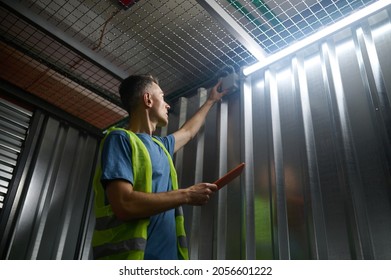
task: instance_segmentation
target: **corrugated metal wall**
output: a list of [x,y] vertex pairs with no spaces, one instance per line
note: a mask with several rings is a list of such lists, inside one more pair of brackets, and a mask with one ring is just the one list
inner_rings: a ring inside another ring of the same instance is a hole
[[29,138],[24,150],[25,156],[23,162],[18,163],[20,173],[12,187],[15,193],[14,198],[5,205],[8,209],[10,214],[6,217],[2,216],[4,226],[2,236],[2,258],[9,259],[85,259],[89,258],[91,236],[94,220],[92,216],[92,195],[91,180],[99,139],[67,123],[46,115],[38,110],[35,114],[29,130]]
[[[247,165],[243,175],[218,193],[207,206],[199,207],[185,207],[192,259],[391,259],[391,178],[390,174],[391,158],[391,60],[389,47],[391,43],[390,11],[386,10],[356,25],[253,74],[244,80],[241,93],[229,97],[213,109],[200,136],[176,156],[180,185],[184,187],[200,181],[213,181],[240,162],[245,161]],[[174,130],[199,107],[206,95],[202,92],[193,97],[181,100],[174,106],[168,133]]]
[[15,105],[0,97],[0,173],[0,216],[9,191],[9,187],[14,175],[19,157],[25,140],[32,114],[32,112]]

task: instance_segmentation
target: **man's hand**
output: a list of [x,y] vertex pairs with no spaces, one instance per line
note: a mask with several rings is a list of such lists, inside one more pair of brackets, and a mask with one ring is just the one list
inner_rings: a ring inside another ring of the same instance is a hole
[[220,79],[215,86],[211,89],[208,99],[214,102],[216,102],[220,100],[224,95],[228,93],[228,89],[226,89],[220,92],[218,90],[222,82],[222,79]]
[[207,183],[201,183],[194,185],[185,189],[187,195],[187,199],[186,204],[197,206],[203,205],[207,203],[210,199],[210,197],[216,190],[217,192],[217,187],[215,184]]
[[193,139],[198,132],[205,121],[207,115],[209,111],[217,101],[221,100],[221,98],[229,91],[225,90],[219,93],[218,89],[222,82],[221,79],[211,90],[209,96],[207,100],[193,116],[187,121],[185,123],[179,130],[173,133],[175,140],[175,145],[174,152],[178,151],[181,148],[186,144],[192,139]]

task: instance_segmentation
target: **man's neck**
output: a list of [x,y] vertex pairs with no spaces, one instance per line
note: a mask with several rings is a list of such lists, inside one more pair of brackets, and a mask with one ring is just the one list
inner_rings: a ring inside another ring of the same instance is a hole
[[131,131],[135,133],[145,133],[151,135],[156,129],[156,125],[155,125],[146,118],[142,118],[138,119],[136,115],[133,119],[131,118],[126,128]]

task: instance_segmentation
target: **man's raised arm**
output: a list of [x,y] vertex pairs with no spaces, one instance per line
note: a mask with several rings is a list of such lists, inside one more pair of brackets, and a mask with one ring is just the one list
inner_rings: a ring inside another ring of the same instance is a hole
[[219,101],[227,92],[227,90],[220,92],[219,93],[218,89],[221,83],[221,79],[211,90],[208,98],[204,104],[200,108],[189,120],[187,120],[179,130],[173,133],[175,140],[175,144],[174,153],[180,149],[192,139],[193,139],[203,125],[205,121],[207,115],[209,111],[217,101]]

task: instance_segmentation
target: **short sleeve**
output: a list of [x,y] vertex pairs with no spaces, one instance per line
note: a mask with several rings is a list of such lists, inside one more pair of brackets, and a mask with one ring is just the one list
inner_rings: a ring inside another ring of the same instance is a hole
[[132,155],[130,144],[128,136],[125,132],[119,131],[112,131],[106,138],[102,150],[101,159],[102,173],[101,182],[103,183],[112,180],[120,179],[125,180],[133,184],[134,180],[133,178],[132,159],[131,161]]

